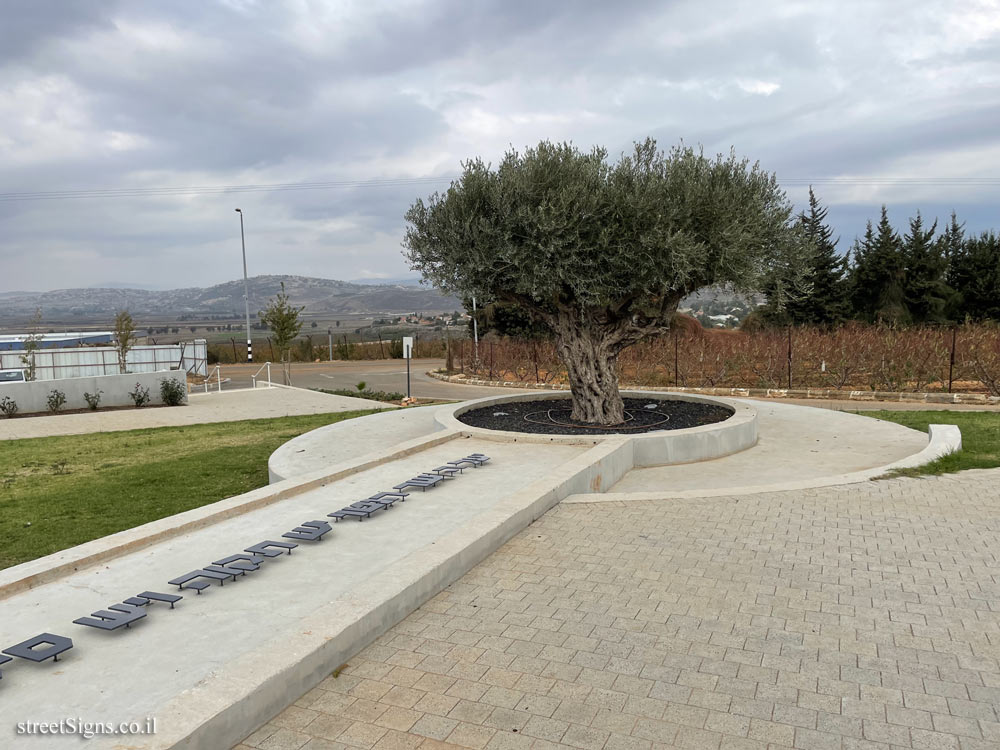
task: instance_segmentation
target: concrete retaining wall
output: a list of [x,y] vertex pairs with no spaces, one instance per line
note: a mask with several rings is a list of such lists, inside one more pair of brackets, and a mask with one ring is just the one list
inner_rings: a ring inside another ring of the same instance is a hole
[[442,407],[435,413],[435,420],[441,428],[491,441],[572,444],[600,444],[609,440],[629,442],[630,468],[694,462],[717,458],[744,450],[756,444],[758,437],[756,409],[747,404],[692,394],[628,391],[621,391],[624,397],[648,398],[652,400],[677,400],[722,406],[732,411],[732,416],[720,422],[698,427],[637,434],[605,435],[553,435],[494,430],[470,426],[460,421],[457,417],[470,410],[490,405],[532,400],[549,400],[565,398],[564,393],[534,392],[485,398]]
[[127,394],[135,388],[136,383],[149,390],[150,405],[161,405],[160,380],[172,378],[180,382],[184,391],[184,403],[187,403],[186,378],[184,372],[167,370],[158,372],[71,378],[64,379],[0,384],[0,401],[6,396],[16,402],[20,414],[48,411],[47,399],[52,390],[57,389],[66,395],[64,410],[89,408],[83,394],[101,392],[100,407],[134,406],[134,402]]

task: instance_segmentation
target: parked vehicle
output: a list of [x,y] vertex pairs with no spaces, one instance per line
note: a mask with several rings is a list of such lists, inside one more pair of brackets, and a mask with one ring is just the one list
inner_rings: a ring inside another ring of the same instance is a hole
[[24,370],[16,369],[11,369],[7,370],[0,370],[0,383],[19,382],[26,382],[27,378]]

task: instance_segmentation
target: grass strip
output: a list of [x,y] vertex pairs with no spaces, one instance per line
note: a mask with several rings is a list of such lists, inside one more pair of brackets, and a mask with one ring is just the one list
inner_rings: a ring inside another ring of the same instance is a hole
[[1000,412],[926,410],[922,411],[864,411],[863,415],[897,423],[926,433],[930,424],[956,424],[961,431],[963,448],[959,452],[942,457],[920,467],[894,470],[888,476],[910,476],[937,475],[971,469],[994,468],[1000,466]]
[[265,486],[268,482],[267,459],[281,444],[314,428],[375,412],[346,412],[18,440],[0,441],[0,569],[56,552],[78,544]]

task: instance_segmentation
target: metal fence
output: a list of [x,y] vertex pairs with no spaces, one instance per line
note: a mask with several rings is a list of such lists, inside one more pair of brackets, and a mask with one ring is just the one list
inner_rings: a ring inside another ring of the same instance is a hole
[[[114,347],[84,347],[60,349],[40,349],[33,353],[36,380],[52,380],[64,378],[101,376],[120,374],[117,351]],[[173,345],[155,345],[137,346],[129,351],[126,359],[128,371],[134,373],[179,369],[191,374],[207,376],[207,348],[205,339]],[[25,363],[22,358],[25,351],[0,352],[0,369],[25,369]]]

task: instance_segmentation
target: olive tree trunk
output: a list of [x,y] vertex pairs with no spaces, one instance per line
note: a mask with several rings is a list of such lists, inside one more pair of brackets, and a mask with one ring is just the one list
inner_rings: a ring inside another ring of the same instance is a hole
[[615,337],[601,331],[560,321],[557,331],[557,346],[560,356],[567,368],[572,394],[572,419],[600,425],[616,425],[624,422],[624,406],[619,390],[617,359],[622,347]]

